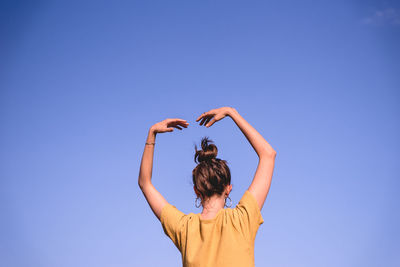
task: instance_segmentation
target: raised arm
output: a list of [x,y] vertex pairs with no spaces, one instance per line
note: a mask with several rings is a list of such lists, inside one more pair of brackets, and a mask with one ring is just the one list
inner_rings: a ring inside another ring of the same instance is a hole
[[154,186],[151,182],[154,152],[155,141],[157,133],[171,132],[175,128],[182,130],[181,126],[186,128],[188,124],[186,120],[178,119],[167,119],[154,125],[149,129],[144,150],[142,157],[139,174],[138,184],[152,210],[158,219],[160,219],[161,212],[163,207],[168,203],[158,190]]
[[222,107],[224,108],[214,109],[202,114],[197,120],[203,118],[200,124],[205,124],[206,127],[209,127],[216,122],[227,116],[231,117],[232,119],[240,129],[254,149],[259,158],[258,166],[251,184],[248,189],[253,195],[257,201],[261,210],[269,191],[273,174],[273,171],[275,162],[276,152],[264,138],[237,112],[237,110],[231,107]]

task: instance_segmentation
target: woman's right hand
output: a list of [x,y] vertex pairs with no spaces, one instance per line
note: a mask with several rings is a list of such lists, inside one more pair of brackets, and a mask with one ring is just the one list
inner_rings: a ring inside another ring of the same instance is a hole
[[208,127],[212,126],[215,122],[220,120],[224,118],[229,114],[232,109],[231,107],[220,107],[222,108],[215,109],[209,110],[211,111],[206,112],[199,116],[196,120],[196,122],[200,120],[201,119],[200,125],[204,125],[207,127]]
[[152,126],[151,126],[150,130],[155,133],[159,133],[172,132],[174,127],[178,129],[181,130],[183,129],[181,127],[187,128],[189,124],[186,120],[177,118],[169,118],[157,123]]

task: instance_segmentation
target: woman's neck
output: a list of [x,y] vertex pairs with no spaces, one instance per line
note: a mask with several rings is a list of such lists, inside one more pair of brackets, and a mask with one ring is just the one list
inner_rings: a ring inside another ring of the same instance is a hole
[[215,195],[202,202],[203,208],[203,210],[201,214],[205,216],[212,216],[218,213],[219,210],[224,208],[225,204],[225,199],[223,195],[219,196],[217,195]]

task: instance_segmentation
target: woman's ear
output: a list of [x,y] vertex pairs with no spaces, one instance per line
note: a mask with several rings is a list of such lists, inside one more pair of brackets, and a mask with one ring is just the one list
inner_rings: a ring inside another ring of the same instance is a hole
[[226,196],[230,196],[229,195],[232,189],[232,185],[230,184],[228,185],[227,185],[225,190],[226,194]]
[[197,186],[193,186],[193,188],[195,192],[197,197],[200,197],[200,194],[196,187]]

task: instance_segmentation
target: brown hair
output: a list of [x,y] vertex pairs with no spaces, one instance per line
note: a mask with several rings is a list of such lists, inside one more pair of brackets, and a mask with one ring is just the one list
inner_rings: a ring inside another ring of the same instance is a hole
[[216,158],[218,151],[217,146],[211,143],[214,142],[207,137],[203,137],[201,141],[201,146],[202,150],[197,150],[197,146],[195,144],[195,152],[194,161],[199,164],[193,169],[192,173],[193,183],[195,187],[200,193],[203,199],[213,196],[215,194],[222,195],[227,185],[230,185],[231,181],[231,177],[230,170],[228,166],[226,161]]

